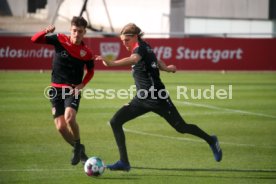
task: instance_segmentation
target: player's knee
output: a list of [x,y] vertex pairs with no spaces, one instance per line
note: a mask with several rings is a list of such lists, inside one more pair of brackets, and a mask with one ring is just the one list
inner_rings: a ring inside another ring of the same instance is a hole
[[176,130],[177,132],[183,134],[188,132],[183,128],[177,128]]
[[112,128],[116,126],[116,121],[113,117],[110,121],[110,125]]
[[122,127],[122,123],[121,122],[118,118],[114,117],[110,120],[110,124],[113,129],[115,129],[119,127]]
[[67,108],[65,111],[64,117],[66,124],[72,125],[76,123],[76,112],[75,110],[71,108]]
[[64,118],[65,118],[65,121],[67,125],[70,124],[68,125],[72,125],[76,123],[76,119],[74,115],[69,113],[67,114],[66,114]]
[[185,124],[181,124],[183,123],[179,124],[181,123],[178,124],[175,126],[174,127],[177,132],[182,133],[182,134],[187,133],[188,129],[187,125]]

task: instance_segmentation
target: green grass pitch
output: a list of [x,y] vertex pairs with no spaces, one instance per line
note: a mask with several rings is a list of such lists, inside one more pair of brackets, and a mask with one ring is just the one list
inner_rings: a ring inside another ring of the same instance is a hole
[[[174,74],[160,73],[174,103],[187,122],[196,124],[207,132],[218,136],[223,150],[223,160],[219,163],[215,162],[210,149],[207,144],[192,136],[179,134],[157,115],[150,113],[129,122],[125,125],[129,156],[133,169],[129,172],[113,172],[106,170],[103,176],[96,178],[92,178],[85,175],[82,165],[70,166],[70,160],[73,150],[61,137],[55,128],[51,114],[50,102],[44,97],[43,91],[50,83],[50,72],[13,72],[0,71],[0,78],[0,169],[0,184],[7,184],[17,183],[24,184],[30,183],[51,184],[85,183],[132,184],[173,184],[177,183],[182,184],[189,183],[205,184],[276,183],[276,73],[270,72],[231,72],[227,73],[213,72],[178,72]],[[86,145],[87,155],[92,156],[99,156],[107,163],[112,163],[118,159],[118,153],[111,129],[107,123],[117,109],[130,100],[128,99],[85,99],[83,96],[77,118],[80,128],[82,142]],[[130,72],[96,71],[94,78],[85,89],[128,89],[134,83]],[[213,84],[216,90],[226,89],[232,84],[232,99],[177,99],[177,86],[186,86],[189,92],[193,89],[208,89]]]

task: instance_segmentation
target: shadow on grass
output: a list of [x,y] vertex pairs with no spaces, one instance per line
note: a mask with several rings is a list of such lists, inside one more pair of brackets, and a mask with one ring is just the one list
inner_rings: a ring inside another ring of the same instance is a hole
[[234,172],[253,173],[276,173],[276,170],[272,169],[227,169],[209,168],[163,168],[145,167],[132,167],[132,169],[149,170],[166,171],[177,171],[194,172]]
[[[256,180],[254,179],[265,180],[275,180],[276,178],[276,170],[270,169],[272,170],[264,169],[229,169],[207,168],[167,168],[145,167],[140,167],[136,166],[138,167],[132,167],[132,169],[129,173],[120,171],[111,171],[114,172],[124,173],[124,175],[121,175],[109,177],[102,177],[98,179],[109,180],[127,180],[125,181],[134,180],[141,180],[142,178],[149,177],[175,177],[198,178],[210,178],[233,179],[241,179],[245,180],[250,179]],[[138,174],[132,171],[136,169],[141,170],[162,171],[162,173],[143,172],[143,174]],[[164,173],[167,172],[183,172],[183,174],[179,173]],[[194,172],[198,172],[201,174],[194,174]]]
[[[160,171],[171,172],[169,171],[181,172],[185,173],[184,175],[180,174],[165,174],[165,176],[179,176],[196,178],[215,178],[234,179],[250,179],[271,180],[275,180],[276,178],[276,170],[272,169],[271,170],[267,169],[228,169],[208,168],[164,168],[144,167],[132,167],[132,169],[147,170]],[[194,172],[201,172],[201,174],[198,174],[194,175]],[[204,172],[207,174],[202,174],[202,172]],[[212,175],[209,174],[212,173]],[[241,174],[243,175],[238,175]]]

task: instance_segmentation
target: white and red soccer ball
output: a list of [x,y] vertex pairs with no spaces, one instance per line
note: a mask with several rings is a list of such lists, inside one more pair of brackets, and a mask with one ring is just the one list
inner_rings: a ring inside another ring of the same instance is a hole
[[84,168],[85,173],[89,176],[99,176],[103,174],[105,169],[105,165],[103,161],[98,157],[93,157],[89,158],[85,163]]

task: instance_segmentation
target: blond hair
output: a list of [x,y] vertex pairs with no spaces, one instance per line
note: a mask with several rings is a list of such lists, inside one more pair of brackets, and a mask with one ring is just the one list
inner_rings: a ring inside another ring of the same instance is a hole
[[121,31],[120,35],[121,33],[121,35],[132,36],[137,35],[140,40],[141,38],[144,34],[138,26],[133,23],[128,23],[130,24],[125,25]]

